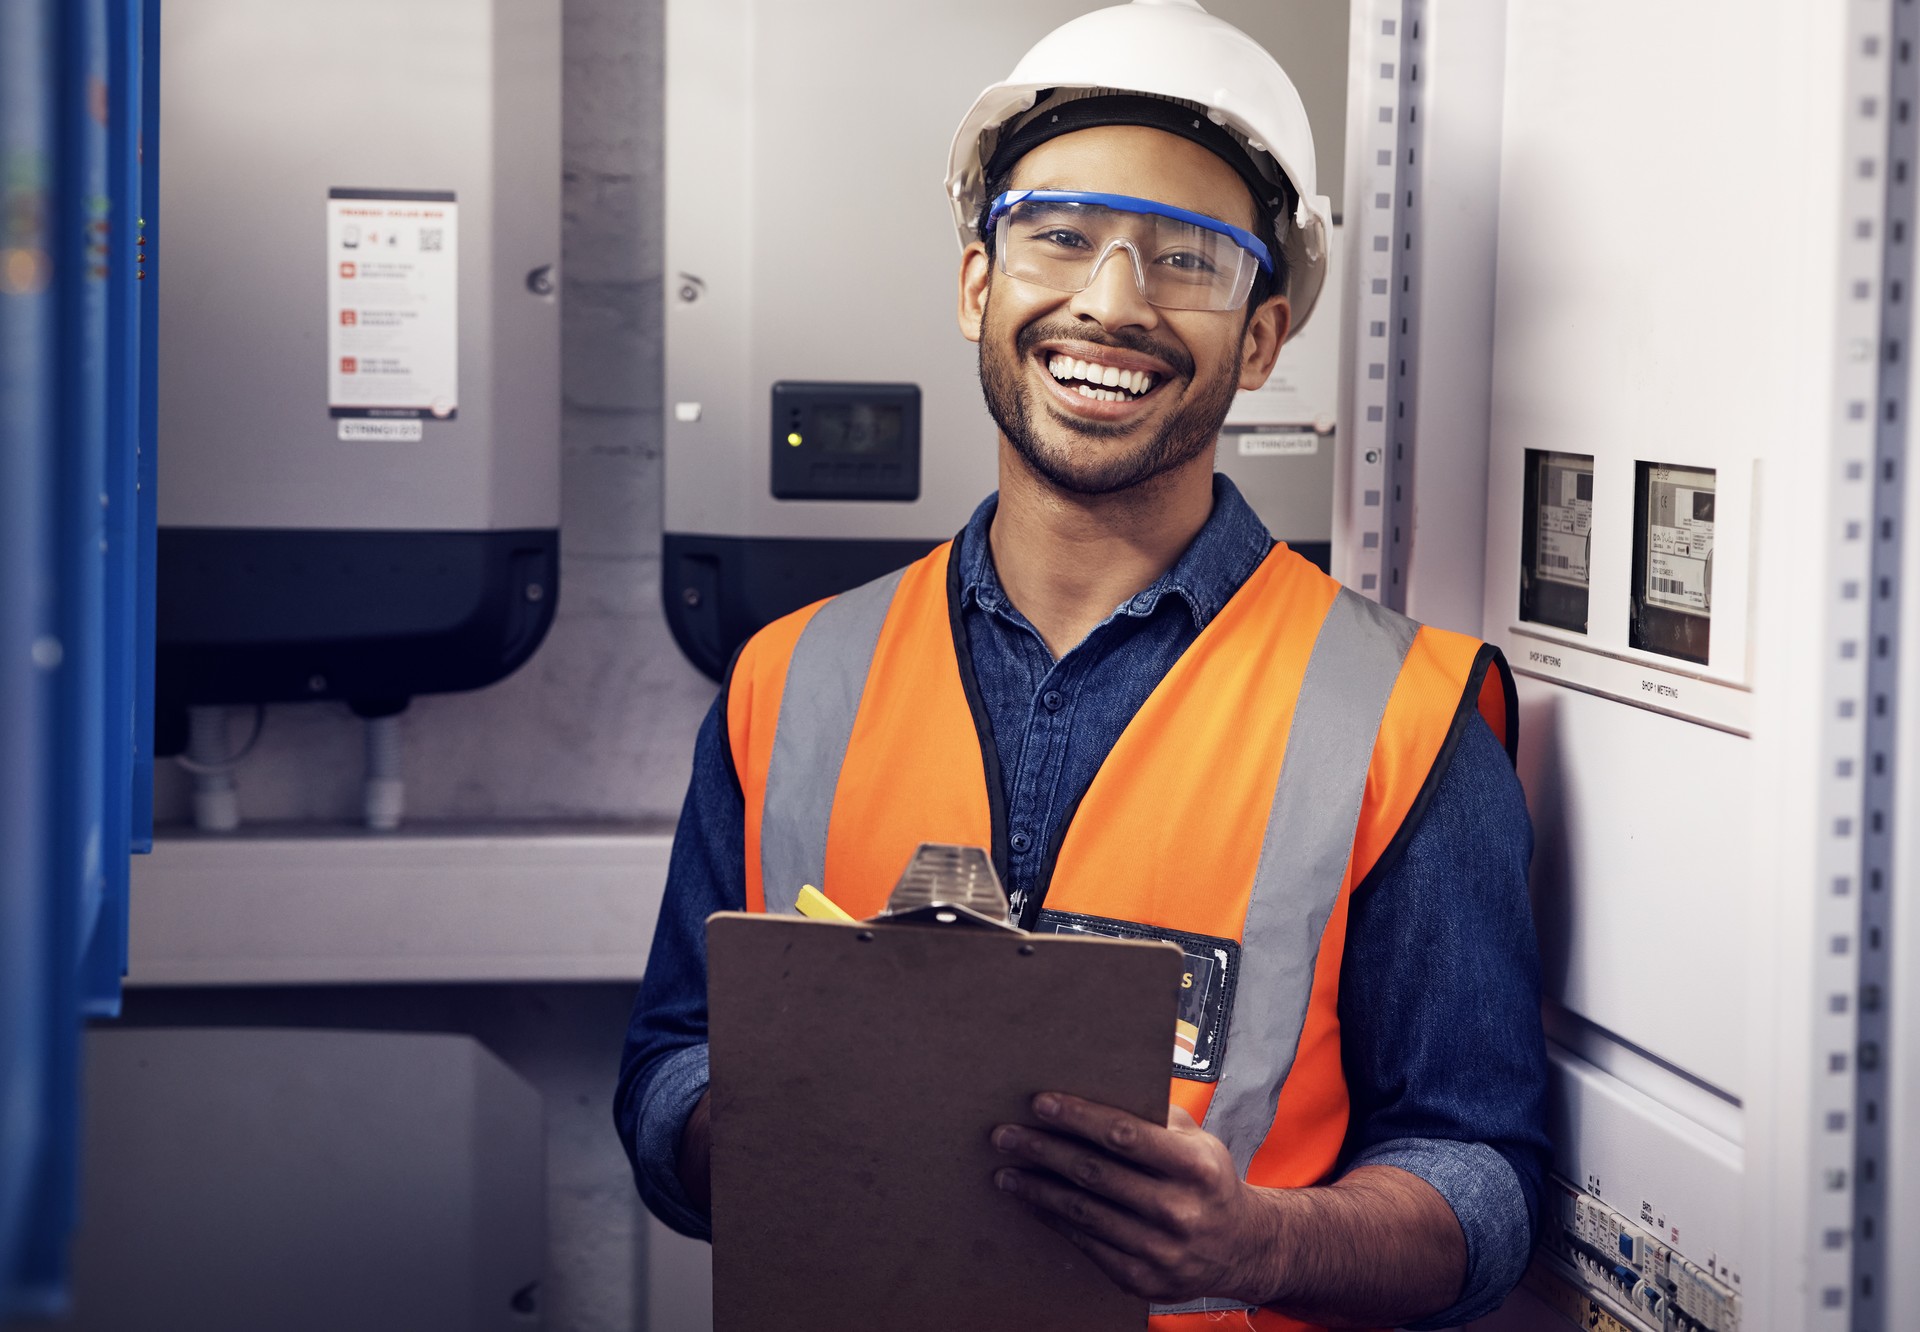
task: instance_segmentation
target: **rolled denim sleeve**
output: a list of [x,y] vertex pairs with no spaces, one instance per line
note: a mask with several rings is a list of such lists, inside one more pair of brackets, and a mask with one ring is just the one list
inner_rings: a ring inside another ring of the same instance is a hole
[[1381,1164],[1404,1169],[1431,1184],[1452,1208],[1465,1238],[1468,1270],[1456,1303],[1413,1328],[1449,1328],[1496,1308],[1523,1274],[1535,1239],[1550,1146],[1543,1121],[1547,1068],[1539,1010],[1539,963],[1527,889],[1532,832],[1520,786],[1498,741],[1483,721],[1472,718],[1400,858],[1357,895],[1351,907],[1339,1005],[1352,1116],[1343,1168]]
[[744,909],[744,803],[727,755],[722,695],[704,719],[696,740],[692,777],[673,842],[665,893],[648,960],[629,1025],[614,1104],[614,1119],[642,1198],[654,1214],[677,1231],[698,1238],[710,1238],[710,1219],[691,1206],[678,1179],[678,1146],[687,1118],[708,1086],[706,918],[715,911]]

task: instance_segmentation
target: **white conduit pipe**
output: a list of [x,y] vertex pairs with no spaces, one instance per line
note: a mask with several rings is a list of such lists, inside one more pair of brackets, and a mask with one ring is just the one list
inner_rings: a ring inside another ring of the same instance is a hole
[[234,768],[236,757],[229,748],[227,708],[219,706],[191,706],[188,710],[187,766],[193,775],[193,807],[195,826],[203,831],[224,833],[236,830],[240,822]]
[[378,831],[392,831],[400,826],[404,805],[404,784],[401,774],[401,745],[400,714],[365,719],[365,757],[364,820],[367,828]]

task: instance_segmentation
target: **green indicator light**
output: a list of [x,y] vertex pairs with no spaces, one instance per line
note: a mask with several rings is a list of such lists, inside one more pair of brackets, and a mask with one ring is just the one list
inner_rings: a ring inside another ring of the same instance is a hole
[[787,437],[787,443],[793,447],[801,447],[803,440],[802,435],[798,432],[791,432]]

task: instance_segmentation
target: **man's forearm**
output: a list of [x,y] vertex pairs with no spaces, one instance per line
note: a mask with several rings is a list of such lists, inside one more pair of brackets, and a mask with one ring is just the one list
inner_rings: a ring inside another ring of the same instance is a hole
[[1298,1189],[1259,1189],[1270,1230],[1250,1265],[1239,1294],[1253,1303],[1275,1307],[1304,1321],[1334,1327],[1394,1327],[1432,1315],[1456,1301],[1465,1279],[1467,1258],[1464,1235],[1449,1205],[1433,1187],[1411,1173],[1389,1166],[1361,1166],[1331,1185]]
[[676,1166],[677,1175],[688,1200],[698,1212],[711,1215],[711,1190],[710,1159],[711,1155],[710,1092],[702,1094],[688,1118],[680,1138]]

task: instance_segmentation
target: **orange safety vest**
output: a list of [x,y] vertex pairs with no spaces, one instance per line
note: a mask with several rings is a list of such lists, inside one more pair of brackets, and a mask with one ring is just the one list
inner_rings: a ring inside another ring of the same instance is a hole
[[[1517,699],[1498,650],[1462,635],[1422,626],[1350,592],[1280,544],[1185,651],[1125,728],[1058,839],[1050,878],[1020,912],[1025,927],[1163,938],[1181,945],[1209,991],[1202,1006],[1182,1011],[1170,1097],[1225,1143],[1248,1182],[1271,1187],[1313,1186],[1332,1175],[1349,1123],[1336,1007],[1349,902],[1355,887],[1395,858],[1476,708],[1513,753]],[[923,841],[988,846],[1004,868],[1007,827],[988,718],[973,686],[950,542],[903,570],[774,622],[745,645],[730,676],[725,710],[731,756],[744,794],[747,909],[792,912],[800,887],[812,883],[857,918],[878,914],[909,857]],[[1236,1302],[1209,1300],[1153,1309],[1152,1332],[1208,1328]],[[1264,1308],[1248,1312],[1258,1330],[1305,1326]]]

